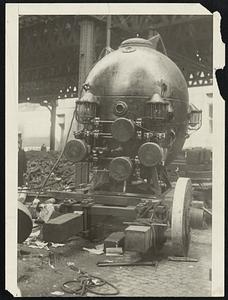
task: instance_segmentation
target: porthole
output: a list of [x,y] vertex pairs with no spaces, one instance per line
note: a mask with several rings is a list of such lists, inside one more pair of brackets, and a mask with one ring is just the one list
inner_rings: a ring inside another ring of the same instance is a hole
[[125,113],[126,115],[126,113],[128,109],[128,107],[126,103],[122,101],[118,101],[114,106],[114,114],[118,116],[123,116]]

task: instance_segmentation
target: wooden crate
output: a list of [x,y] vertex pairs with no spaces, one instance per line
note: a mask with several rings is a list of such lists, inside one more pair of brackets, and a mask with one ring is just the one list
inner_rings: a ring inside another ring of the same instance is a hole
[[147,251],[151,246],[151,227],[149,226],[139,226],[131,225],[125,229],[125,250],[128,251],[134,251],[142,253],[146,253]]

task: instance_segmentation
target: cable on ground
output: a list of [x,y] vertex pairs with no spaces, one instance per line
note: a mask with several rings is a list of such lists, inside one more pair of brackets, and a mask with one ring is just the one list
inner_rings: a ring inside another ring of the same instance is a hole
[[[119,293],[119,289],[109,282],[100,277],[94,276],[87,274],[82,274],[75,280],[71,280],[66,282],[62,284],[62,290],[67,293],[72,294],[74,294],[82,296],[86,296],[87,291],[88,292],[96,295],[107,296],[111,296],[118,295]],[[112,292],[99,292],[94,290],[94,288],[103,286],[107,285],[113,288],[115,290]],[[70,284],[76,284],[77,287],[73,289],[68,286]]]
[[53,166],[51,170],[41,186],[41,187],[38,193],[37,197],[38,199],[40,195],[47,182],[51,175],[54,169],[56,168],[60,161],[64,153],[65,147],[67,143],[69,136],[73,123],[73,122],[75,115],[75,109],[73,113],[73,114],[69,128],[66,138],[64,145],[64,146],[61,153],[59,157]]

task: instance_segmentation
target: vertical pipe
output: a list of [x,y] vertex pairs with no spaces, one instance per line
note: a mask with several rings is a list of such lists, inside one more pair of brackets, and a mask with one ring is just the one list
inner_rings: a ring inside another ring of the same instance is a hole
[[55,150],[55,135],[56,119],[56,101],[52,101],[51,104],[51,119],[50,136],[50,150]]
[[64,126],[62,125],[60,125],[61,134],[60,135],[60,151],[64,150],[63,149],[64,143]]

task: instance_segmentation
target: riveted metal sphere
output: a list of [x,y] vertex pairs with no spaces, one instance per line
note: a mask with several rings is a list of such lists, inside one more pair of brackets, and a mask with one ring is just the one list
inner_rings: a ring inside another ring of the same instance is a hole
[[119,48],[102,58],[93,68],[89,74],[85,82],[90,88],[91,92],[98,97],[100,105],[99,110],[99,118],[107,120],[115,120],[121,116],[133,120],[146,116],[145,105],[156,94],[160,95],[171,103],[173,111],[173,119],[172,121],[176,128],[176,139],[168,155],[167,160],[169,162],[174,158],[176,154],[183,146],[187,130],[188,96],[187,84],[181,72],[174,62],[165,55],[154,49],[151,43],[147,40],[139,38],[135,38],[123,41]]

